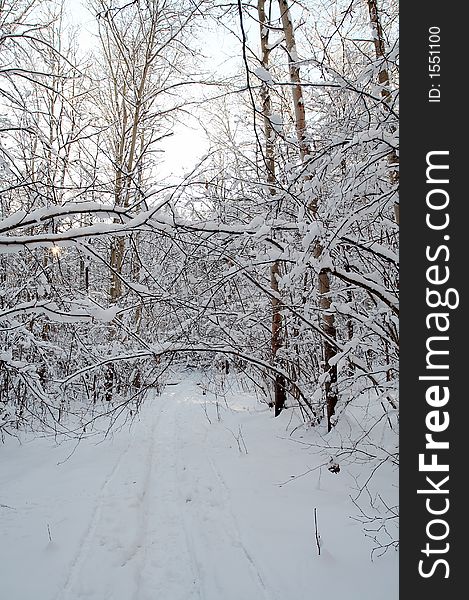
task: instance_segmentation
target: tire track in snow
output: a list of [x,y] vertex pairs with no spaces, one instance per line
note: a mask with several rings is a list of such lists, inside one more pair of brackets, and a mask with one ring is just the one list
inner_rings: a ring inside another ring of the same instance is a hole
[[[152,424],[152,438],[147,457],[148,466],[142,503],[142,519],[140,525],[142,536],[142,557],[139,569],[135,576],[136,586],[131,600],[139,600],[143,597],[152,597],[150,589],[145,588],[145,575],[149,575],[150,588],[154,585],[166,587],[164,593],[168,593],[168,586],[172,593],[181,594],[180,584],[187,586],[183,589],[184,600],[194,599],[194,594],[201,600],[203,599],[198,586],[200,579],[199,572],[184,529],[181,524],[181,497],[176,472],[176,466],[178,454],[178,445],[175,441],[176,431],[175,412],[177,408],[176,392],[161,394],[165,401],[157,417]],[[166,582],[168,563],[179,561],[182,565],[187,557],[191,582],[185,581],[182,573],[176,589],[170,587],[175,583],[170,579]],[[165,557],[161,557],[161,548],[165,548]],[[176,548],[170,545],[176,541]],[[158,545],[153,540],[160,539]],[[155,566],[159,557],[161,561]],[[170,555],[173,550],[174,556]]]
[[[155,462],[155,446],[156,432],[159,422],[164,411],[164,402],[160,401],[160,409],[156,417],[152,418],[152,423],[149,434],[150,439],[146,438],[145,441],[148,449],[145,456],[145,461],[146,467],[144,475],[143,487],[141,491],[139,505],[140,509],[138,513],[139,517],[139,524],[132,550],[129,552],[120,565],[124,567],[138,555],[139,551],[142,551],[141,565],[135,575],[138,583],[141,579],[141,573],[145,563],[146,553],[146,545],[148,517],[148,501],[149,489]],[[141,418],[146,418],[144,413]]]
[[[180,522],[183,533],[189,559],[190,559],[190,568],[193,578],[194,583],[197,583],[196,592],[199,599],[204,600],[205,596],[202,592],[204,584],[202,573],[195,550],[191,533],[187,526],[184,509],[189,498],[183,498],[181,491],[181,486],[176,483],[175,490],[177,494],[178,503],[180,508]],[[175,407],[173,417],[173,439],[175,439],[174,449],[173,453],[176,459],[175,464],[177,473],[182,473],[181,463],[180,462],[182,445],[180,435],[180,430],[177,415],[183,405],[180,401],[174,403]],[[179,411],[175,408],[178,407]]]
[[[183,525],[195,559],[195,564],[198,564],[196,547],[202,540],[204,555],[209,557],[211,548],[217,546],[219,553],[220,560],[224,560],[221,552],[225,552],[227,556],[233,555],[232,547],[237,550],[232,558],[241,557],[241,563],[246,565],[248,571],[251,575],[250,579],[257,590],[252,597],[243,596],[243,600],[257,600],[263,597],[266,600],[273,600],[276,596],[267,587],[264,579],[252,556],[242,540],[238,524],[232,509],[229,489],[226,483],[216,468],[211,457],[206,452],[206,442],[210,436],[210,431],[206,428],[203,442],[201,446],[203,462],[198,479],[188,478],[187,486],[197,492],[198,484],[202,481],[209,493],[210,498],[203,498],[198,510],[197,519],[190,515],[186,517],[183,510]],[[188,433],[193,429],[192,425],[201,415],[190,415],[189,421],[185,420],[181,424],[181,417],[190,411],[194,412],[195,405],[189,397],[185,397],[180,404],[180,409],[177,414],[179,418],[176,429],[178,433],[179,443],[179,456],[181,460],[186,444],[181,440],[190,439]],[[217,522],[216,515],[217,511],[220,517],[214,540],[210,541],[211,537],[201,522]],[[220,581],[215,570],[213,576],[219,598],[226,596],[227,589],[222,586],[224,582]],[[241,565],[238,561],[239,574],[241,577],[243,569]],[[197,531],[197,541],[194,541],[193,531]],[[188,527],[188,519],[193,521],[192,527]],[[221,543],[223,531],[225,542]],[[211,596],[206,600],[212,600]],[[184,435],[181,433],[186,430]]]
[[[191,528],[188,526],[185,508],[188,503],[193,500],[189,497],[184,498],[182,493],[181,486],[177,486],[178,497],[181,510],[181,523],[186,543],[187,548],[191,561],[191,569],[198,583],[197,591],[199,599],[205,600],[205,584],[202,570],[198,560]],[[184,446],[181,436],[181,428],[176,414],[175,419],[175,428],[177,455],[177,471],[182,474],[186,469],[186,467],[181,467],[181,453]],[[184,410],[186,402],[184,398],[179,401],[179,411]]]
[[219,483],[220,489],[224,489],[225,503],[227,507],[237,542],[238,547],[242,550],[250,566],[253,573],[256,577],[262,589],[266,600],[272,600],[279,597],[265,584],[266,580],[261,573],[260,569],[251,555],[242,539],[241,532],[237,519],[233,512],[229,489],[223,477],[216,467],[212,458],[206,454],[206,459]]
[[[78,550],[70,566],[67,577],[63,586],[56,595],[55,600],[66,600],[70,597],[70,593],[76,581],[79,572],[83,565],[87,553],[101,517],[102,509],[105,499],[106,490],[109,487],[117,473],[124,457],[128,451],[132,443],[132,438],[130,438],[126,446],[119,456],[108,475],[106,477],[99,491],[89,524],[79,544]],[[71,600],[77,600],[72,597]]]
[[[162,398],[166,399],[157,417],[154,421],[151,429],[152,433],[152,438],[148,453],[148,466],[145,479],[145,487],[142,499],[142,520],[140,525],[140,529],[142,536],[142,545],[143,551],[141,564],[138,572],[135,577],[136,581],[136,588],[133,596],[133,600],[140,600],[142,591],[143,575],[147,566],[151,545],[149,542],[150,530],[154,535],[156,532],[152,530],[149,524],[154,513],[158,509],[162,510],[164,505],[158,497],[158,493],[162,486],[158,485],[153,489],[152,482],[161,480],[158,474],[159,469],[169,467],[165,459],[164,452],[158,455],[158,459],[155,462],[156,446],[163,447],[169,454],[176,455],[175,448],[169,449],[167,436],[168,430],[168,423],[163,421],[164,429],[160,423],[163,412],[165,417],[170,416],[173,410],[172,406],[174,402],[174,393],[168,394],[163,393]],[[196,594],[201,598],[199,589]],[[150,506],[154,507],[152,512]],[[176,484],[175,489],[179,490]],[[189,548],[187,548],[189,555],[190,553]]]

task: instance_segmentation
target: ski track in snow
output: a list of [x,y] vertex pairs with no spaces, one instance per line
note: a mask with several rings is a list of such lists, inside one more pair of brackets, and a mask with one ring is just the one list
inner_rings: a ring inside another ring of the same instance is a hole
[[[203,557],[215,552],[214,560],[209,564],[210,575],[201,576],[206,598],[222,598],[226,600],[233,598],[274,600],[275,596],[266,589],[264,579],[242,540],[231,506],[229,491],[211,459],[208,455],[203,444],[198,460],[204,460],[198,465],[201,471],[198,477],[191,474],[192,469],[183,467],[178,470],[186,475],[186,482],[183,478],[183,489],[194,492],[187,496],[185,501],[193,510],[183,514],[184,526],[193,554],[197,554],[197,547]],[[187,422],[188,410],[177,411],[178,423],[176,428],[178,439],[178,461],[189,461],[189,453],[184,442],[190,430],[190,423],[195,421],[201,410],[195,411],[196,405],[191,404],[191,420]],[[227,585],[227,578],[232,579],[234,585]],[[193,531],[197,531],[197,539],[192,535]],[[189,397],[182,400],[189,404]]]
[[[166,393],[158,418],[152,428],[151,447],[149,451],[147,472],[142,509],[141,534],[141,546],[143,550],[139,567],[136,573],[136,587],[131,600],[144,600],[162,597],[180,599],[201,598],[198,587],[199,573],[196,564],[196,559],[189,547],[186,532],[181,525],[180,505],[177,474],[175,467],[177,448],[174,443],[175,431],[174,413],[176,408],[174,393]],[[161,531],[167,532],[166,539],[162,538]]]
[[[150,419],[150,426],[146,423],[137,425],[139,433],[144,435],[138,447],[145,449],[141,461],[132,444],[135,438],[131,438],[102,485],[87,529],[80,543],[63,587],[59,591],[55,600],[75,600],[79,598],[137,600],[152,600],[157,597],[178,600],[203,599],[198,592],[198,569],[194,566],[195,558],[189,549],[186,539],[187,533],[181,527],[177,494],[177,480],[174,468],[177,449],[174,443],[174,416],[175,404],[171,393],[155,400],[156,410],[145,410],[141,420]],[[140,489],[134,490],[132,502],[122,491],[122,483],[133,478],[132,467],[140,462],[143,467]],[[124,528],[128,533],[123,540],[111,539],[110,534]],[[98,577],[101,567],[104,574],[103,578]],[[125,582],[120,573],[126,573]],[[190,577],[183,571],[189,569]],[[111,553],[116,557],[110,561]]]
[[93,538],[101,513],[104,501],[104,497],[106,490],[111,483],[119,468],[123,458],[130,446],[130,440],[128,444],[120,455],[101,487],[98,499],[95,505],[92,516],[84,536],[79,544],[78,551],[72,563],[63,587],[56,596],[56,600],[68,600],[72,588],[78,573],[83,563],[87,550],[91,547]]
[[[86,577],[86,564],[96,547],[103,546],[103,540],[99,540],[98,531],[103,519],[103,515],[112,498],[116,497],[120,490],[113,490],[112,485],[119,471],[124,460],[129,454],[134,439],[130,438],[124,449],[119,455],[110,472],[105,479],[102,485],[87,529],[79,544],[75,557],[72,562],[63,587],[58,591],[55,600],[72,600],[83,597],[79,589],[79,582],[81,578]],[[148,483],[154,460],[154,445],[155,431],[162,412],[159,412],[152,424],[150,440],[145,440],[148,450],[145,462],[147,466],[143,489],[139,499],[142,506],[140,514],[144,520],[145,517],[144,502],[147,491]],[[128,558],[122,563],[122,567],[134,557],[141,547],[137,542],[129,545]],[[144,521],[139,529],[139,534],[144,528]]]
[[[259,583],[264,597],[269,600],[273,600],[277,598],[277,596],[273,591],[268,589],[265,582],[266,578],[262,575],[251,554],[242,540],[240,529],[236,518],[231,507],[231,502],[227,502],[226,505],[229,510],[230,520],[233,525],[233,527],[237,544],[243,552],[248,562],[250,568],[255,575]],[[223,477],[216,467],[211,458],[207,455],[207,460],[213,472],[221,485],[224,492],[225,498],[229,498],[229,489]]]

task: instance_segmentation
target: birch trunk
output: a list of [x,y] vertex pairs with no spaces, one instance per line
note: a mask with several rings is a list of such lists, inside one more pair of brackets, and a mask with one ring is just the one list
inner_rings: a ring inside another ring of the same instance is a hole
[[[331,310],[331,293],[330,276],[326,270],[322,269],[319,274],[317,287],[319,296],[319,306],[321,314],[321,328],[328,338],[323,340],[323,369],[328,375],[324,388],[326,403],[326,409],[328,432],[332,427],[332,420],[337,402],[337,365],[331,362],[336,354],[336,347],[327,339],[336,340],[337,335],[334,316]],[[286,46],[290,79],[292,86],[292,97],[294,108],[295,126],[301,160],[305,162],[311,153],[310,147],[306,134],[306,117],[300,71],[297,54],[294,29],[290,11],[287,0],[278,0]],[[314,219],[318,219],[318,200],[314,199],[309,205],[309,209]],[[319,259],[323,252],[323,246],[317,241],[313,252],[314,258]]]
[[[264,158],[267,174],[267,180],[270,195],[275,195],[275,183],[276,179],[275,166],[274,132],[270,118],[272,113],[272,107],[270,91],[267,84],[263,82],[261,90],[262,107],[265,142],[265,151]],[[278,352],[284,344],[283,335],[283,318],[281,312],[282,304],[280,298],[278,279],[280,275],[280,261],[274,261],[270,267],[271,289],[276,293],[272,300],[271,347],[272,361],[276,361]],[[262,55],[261,62],[263,68],[268,71],[270,51],[268,43],[269,37],[268,21],[265,8],[265,0],[258,0],[258,12],[260,31],[261,51]],[[286,398],[285,379],[282,375],[276,374],[274,380],[274,404],[275,416],[279,415],[284,407]]]
[[[372,31],[375,50],[376,59],[384,59],[386,50],[384,36],[378,6],[378,0],[367,0],[368,9]],[[378,74],[378,80],[382,88],[381,95],[386,106],[390,105],[392,98],[390,87],[390,80],[388,71],[384,65],[384,60],[383,65]],[[395,167],[391,170],[390,177],[392,182],[397,182],[399,179],[399,172],[396,167],[400,162],[395,151],[393,149],[388,156],[388,161],[391,167]],[[399,202],[394,202],[394,209],[395,221],[399,226]]]

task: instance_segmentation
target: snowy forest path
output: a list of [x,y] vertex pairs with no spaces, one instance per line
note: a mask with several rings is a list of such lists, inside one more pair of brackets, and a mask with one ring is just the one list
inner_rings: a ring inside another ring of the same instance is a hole
[[[202,390],[190,379],[168,387],[161,396],[150,396],[130,429],[126,426],[112,434],[111,438],[95,445],[84,440],[68,460],[58,462],[63,482],[58,491],[56,482],[47,483],[50,473],[45,464],[41,476],[51,493],[33,506],[47,505],[49,510],[43,521],[50,538],[46,548],[49,558],[60,551],[60,563],[55,573],[37,575],[46,579],[51,578],[48,589],[35,596],[44,600],[237,600],[276,600],[278,596],[268,589],[264,575],[244,539],[234,513],[231,493],[211,453],[226,452],[238,460],[243,459],[228,427],[214,419],[209,424]],[[30,600],[30,592],[14,599]],[[52,496],[62,493],[62,500]],[[43,540],[45,531],[38,533]]]
[[177,473],[175,468],[177,453],[175,442],[175,413],[177,406],[173,391],[148,400],[143,409],[138,423],[134,425],[132,437],[110,472],[105,478],[85,534],[80,542],[64,586],[58,593],[56,600],[92,599],[133,600],[152,600],[156,598],[170,598],[174,600],[200,600],[198,573],[195,560],[188,547],[186,534],[181,520]]
[[[176,413],[177,469],[180,474],[179,489],[180,496],[187,507],[181,514],[193,556],[204,556],[204,563],[198,565],[202,589],[202,597],[208,599],[223,598],[227,600],[242,598],[248,600],[275,600],[277,596],[266,588],[265,579],[242,538],[241,533],[232,508],[232,501],[229,489],[220,474],[211,456],[211,452],[216,452],[217,434],[223,439],[226,435],[226,429],[210,429],[212,447],[207,441],[209,430],[200,404],[193,402],[190,394],[181,396],[179,401],[182,406]],[[200,419],[199,427],[193,427]]]
[[[346,512],[348,496],[339,477],[297,477],[291,486],[281,483],[309,470],[322,459],[308,451],[308,444],[292,442],[287,433],[292,416],[274,419],[268,409],[233,379],[208,392],[204,386],[204,373],[173,373],[176,378],[160,395],[149,395],[132,425],[121,423],[106,436],[92,434],[76,447],[76,439],[57,440],[30,436],[21,444],[12,442],[1,448],[0,477],[0,575],[2,579],[1,600],[251,600],[307,600],[317,580],[321,589],[334,588],[333,598],[347,597],[374,600],[377,587],[368,585],[369,547],[363,541],[363,534]],[[314,537],[313,506],[318,506],[322,550],[319,558]],[[372,563],[377,583],[381,581],[388,569],[396,564],[393,558],[389,565],[384,561]],[[394,588],[380,591],[382,600],[395,600]],[[333,576],[339,566],[345,577]]]

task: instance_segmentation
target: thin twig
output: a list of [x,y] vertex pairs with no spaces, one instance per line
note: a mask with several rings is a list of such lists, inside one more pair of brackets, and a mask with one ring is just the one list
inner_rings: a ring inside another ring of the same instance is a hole
[[315,537],[318,550],[318,555],[321,555],[320,536],[318,532],[317,513],[317,510],[315,506],[314,511],[315,533]]

